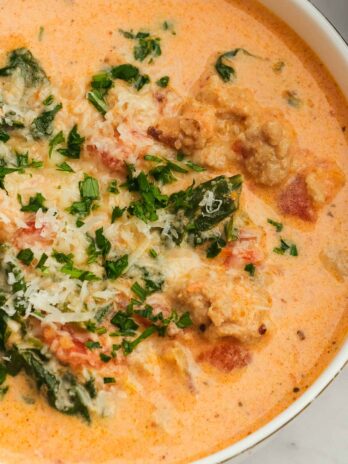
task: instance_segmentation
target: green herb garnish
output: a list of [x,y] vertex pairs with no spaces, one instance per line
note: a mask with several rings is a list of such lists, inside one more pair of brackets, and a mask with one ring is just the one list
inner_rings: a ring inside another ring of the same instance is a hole
[[254,276],[256,271],[256,268],[254,264],[253,263],[249,263],[245,265],[244,270],[248,273],[249,273],[250,276]]
[[59,171],[73,173],[75,172],[69,164],[65,162],[56,165],[57,169],[57,171]]
[[236,72],[234,68],[226,63],[227,60],[235,58],[239,53],[252,57],[257,57],[243,48],[236,48],[236,49],[226,52],[219,56],[215,64],[215,69],[222,80],[225,82],[233,81],[236,76]]
[[283,95],[287,102],[290,107],[297,108],[297,109],[301,107],[303,102],[302,101],[297,95],[297,92],[295,91],[285,91]]
[[75,159],[79,159],[82,147],[82,146],[85,140],[85,138],[81,136],[78,132],[77,128],[77,124],[75,124],[69,133],[67,140],[67,147],[65,148],[61,148],[57,150],[59,153],[69,158]]
[[60,131],[49,141],[49,156],[50,158],[53,151],[56,147],[57,146],[65,142],[65,138],[63,133],[64,132]]
[[8,76],[12,75],[15,70],[19,69],[22,77],[27,87],[31,87],[35,86],[40,83],[47,78],[45,73],[37,61],[29,50],[25,48],[19,48],[12,51],[8,54],[8,62],[6,67],[0,69],[0,76]]
[[109,260],[105,262],[105,269],[107,278],[112,279],[116,279],[122,275],[124,273],[128,266],[128,255],[123,255],[123,256],[115,260]]
[[28,265],[32,262],[34,258],[34,254],[31,249],[27,248],[26,249],[22,249],[17,255],[17,259],[19,259],[23,264]]
[[287,253],[285,252],[289,252],[290,256],[294,256],[294,257],[298,256],[298,252],[297,248],[295,244],[290,244],[288,243],[283,239],[281,237],[280,242],[280,246],[273,249],[273,252],[277,254],[283,255]]
[[18,194],[18,199],[21,206],[21,211],[24,212],[37,212],[40,208],[43,212],[47,212],[47,207],[45,207],[44,203],[46,199],[45,198],[41,193],[36,193],[35,197],[30,197],[27,205],[23,205],[21,196],[22,195]]
[[0,129],[0,142],[6,143],[10,138],[10,135],[4,130]]
[[105,377],[103,378],[104,384],[111,384],[116,383],[116,381],[114,377]]
[[53,130],[52,125],[54,119],[56,115],[62,108],[62,104],[57,104],[52,110],[48,110],[44,111],[36,118],[32,121],[30,128],[30,132],[34,139],[39,139],[45,137],[51,136]]
[[85,344],[86,347],[91,350],[98,349],[102,348],[101,344],[97,341],[88,340]]
[[273,220],[269,218],[268,217],[267,222],[270,224],[275,227],[275,228],[277,232],[281,232],[283,229],[283,224],[274,220]]
[[170,80],[169,76],[164,76],[162,77],[156,81],[156,83],[158,86],[162,88],[166,88],[168,85]]
[[116,206],[112,208],[111,221],[112,225],[118,218],[122,217],[123,214],[126,209],[127,208],[121,208],[117,206]]
[[107,191],[110,193],[118,194],[119,193],[118,184],[117,180],[112,180],[109,185]]
[[36,268],[42,270],[40,271],[45,271],[46,269],[45,264],[48,258],[47,254],[43,252],[38,263],[36,266]]

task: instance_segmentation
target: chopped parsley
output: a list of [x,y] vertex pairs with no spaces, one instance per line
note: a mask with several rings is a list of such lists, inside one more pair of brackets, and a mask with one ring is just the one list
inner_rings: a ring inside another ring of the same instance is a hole
[[248,274],[249,272],[249,275],[253,277],[255,275],[256,269],[255,265],[253,263],[249,263],[245,265],[244,269]]
[[75,172],[69,164],[65,162],[56,165],[58,171],[73,173]]
[[40,208],[43,212],[47,212],[47,207],[45,207],[44,203],[46,199],[45,198],[41,193],[36,193],[35,197],[30,197],[27,205],[22,204],[22,199],[20,194],[17,195],[18,199],[21,206],[21,211],[24,212],[37,212]]
[[149,76],[141,74],[138,68],[130,64],[121,64],[123,65],[116,66],[111,68],[111,74],[114,79],[119,79],[128,82],[129,84],[133,84],[134,88],[139,91],[146,84],[150,82]]
[[92,79],[91,86],[92,90],[87,93],[87,98],[95,107],[103,116],[108,111],[108,107],[105,98],[108,92],[112,88],[113,82],[108,72],[104,72],[93,76]]
[[162,40],[158,37],[151,36],[149,32],[141,32],[135,33],[132,31],[125,31],[121,29],[119,32],[126,38],[130,40],[135,40],[136,43],[133,49],[133,55],[135,59],[141,62],[148,58],[150,63],[152,63],[154,58],[158,57],[162,54],[160,42]]
[[153,258],[155,258],[153,259],[157,258],[158,254],[152,247],[149,251],[149,255]]
[[95,233],[95,238],[89,237],[90,244],[87,250],[87,253],[89,257],[88,262],[89,263],[95,262],[98,256],[105,258],[111,249],[111,244],[109,240],[105,236],[103,232],[103,228],[98,228]]
[[52,256],[58,263],[63,264],[67,264],[72,266],[73,262],[74,255],[70,253],[68,254],[67,254],[53,250],[52,252]]
[[174,29],[174,25],[169,21],[168,22],[167,20],[162,23],[162,29],[165,31],[169,31],[174,35],[176,35],[176,33]]
[[112,357],[103,353],[99,353],[101,354],[99,356],[102,362],[107,363],[112,359]]
[[10,138],[10,135],[5,130],[1,129],[0,130],[0,142],[6,143]]
[[17,255],[17,259],[19,259],[22,263],[26,265],[30,265],[34,258],[34,254],[31,249],[27,248],[26,249],[22,249]]
[[277,232],[281,232],[283,229],[283,224],[274,220],[273,220],[269,218],[268,217],[267,222],[270,224],[275,227],[275,228]]
[[85,342],[85,346],[89,349],[91,350],[98,349],[102,348],[99,342],[97,341],[87,340],[89,341]]
[[22,169],[27,168],[36,168],[34,169],[40,168],[44,165],[42,161],[33,160],[29,160],[29,156],[28,153],[20,153],[16,152],[16,163],[18,168],[20,168],[18,172],[22,172]]
[[99,185],[97,179],[94,178],[85,174],[84,179],[80,182],[79,183],[79,187],[81,198],[85,200],[87,199],[90,200],[94,200],[99,199]]
[[124,273],[128,266],[128,256],[127,254],[122,256],[115,260],[107,260],[104,265],[106,273],[107,278],[115,280],[119,277]]
[[93,206],[93,201],[99,199],[100,195],[98,180],[86,174],[85,173],[84,179],[79,182],[79,187],[80,195],[81,199],[72,203],[72,205],[68,208],[68,212],[73,215],[78,215],[81,219],[89,215]]
[[48,106],[52,104],[54,101],[54,97],[53,95],[49,95],[45,100],[42,101],[44,102],[42,102],[44,106]]
[[126,209],[127,208],[121,208],[117,206],[116,206],[112,208],[111,221],[112,225],[118,218],[122,217],[123,214]]
[[298,254],[297,246],[294,244],[290,244],[288,243],[283,239],[281,237],[280,242],[280,246],[273,249],[273,252],[277,254],[283,255],[287,253],[288,252],[290,256],[296,257]]
[[220,237],[217,237],[212,239],[211,243],[208,247],[206,251],[206,254],[207,258],[213,258],[219,255],[222,250],[226,245],[226,240]]
[[63,133],[64,132],[60,131],[49,141],[49,157],[51,157],[52,153],[57,146],[65,142],[65,138]]
[[48,258],[47,254],[46,253],[42,253],[42,254],[39,261],[36,266],[36,268],[42,270],[40,271],[45,271],[46,269],[46,268],[45,264]]
[[74,279],[77,279],[81,281],[97,281],[101,279],[98,277],[93,273],[89,271],[77,269],[70,264],[65,264],[60,270],[62,273],[67,275]]
[[145,329],[138,337],[131,341],[124,339],[123,339],[122,343],[122,347],[126,355],[129,355],[139,344],[141,342],[145,339],[149,337],[154,333],[155,333],[156,329],[154,326],[150,326]]
[[104,384],[111,384],[116,383],[116,381],[114,377],[104,377],[103,380]]
[[59,153],[69,158],[75,159],[79,159],[82,148],[82,146],[85,140],[84,136],[83,138],[78,132],[77,125],[76,123],[71,130],[68,135],[67,142],[67,147],[65,148],[61,148],[57,150]]
[[107,191],[110,193],[117,194],[119,193],[118,184],[117,180],[112,180],[109,185]]
[[156,83],[158,86],[162,88],[166,88],[168,85],[170,80],[169,76],[164,76],[162,77],[156,81]]
[[302,101],[298,96],[296,91],[285,91],[283,94],[283,95],[287,102],[289,106],[298,109],[301,107],[303,102]]
[[148,294],[147,290],[141,286],[138,282],[136,282],[131,286],[131,290],[139,297],[140,301],[144,302]]
[[130,191],[138,192],[140,198],[129,205],[128,212],[132,215],[137,217],[145,222],[152,222],[157,220],[158,216],[156,212],[157,209],[165,207],[167,205],[168,197],[162,194],[159,189],[154,183],[150,182],[148,176],[142,171],[138,176],[134,176],[134,165],[127,165],[128,172],[126,185]]
[[91,83],[91,89],[87,94],[87,98],[102,115],[104,116],[108,110],[108,106],[106,98],[110,89],[112,88],[114,79],[122,80],[132,85],[138,91],[142,89],[146,84],[150,82],[150,79],[148,75],[142,75],[137,67],[131,64],[125,63],[111,68],[108,70],[93,76]]

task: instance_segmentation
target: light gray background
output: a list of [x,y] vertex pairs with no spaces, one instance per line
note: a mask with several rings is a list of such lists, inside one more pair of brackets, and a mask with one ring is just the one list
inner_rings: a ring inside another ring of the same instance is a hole
[[[267,445],[260,449],[251,457],[245,459],[245,464],[348,464],[348,365],[336,380],[314,403],[289,425],[275,436]],[[331,21],[348,42],[348,0],[311,0],[325,15]]]

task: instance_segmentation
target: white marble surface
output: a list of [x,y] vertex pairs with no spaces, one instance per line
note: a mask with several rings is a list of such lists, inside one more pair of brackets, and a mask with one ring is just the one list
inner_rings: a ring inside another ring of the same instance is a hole
[[253,456],[242,461],[246,464],[348,464],[348,366],[333,383],[314,403],[276,435],[270,442],[265,444],[263,448],[258,449]]
[[[348,366],[328,389],[308,408],[291,423],[277,434],[270,442],[260,449],[251,457],[245,459],[245,464],[348,464]],[[348,42],[348,0],[311,0],[332,22]]]

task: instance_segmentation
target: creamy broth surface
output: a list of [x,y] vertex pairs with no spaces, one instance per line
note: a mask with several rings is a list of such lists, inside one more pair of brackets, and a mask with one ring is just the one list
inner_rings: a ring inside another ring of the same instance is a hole
[[[266,230],[267,259],[263,269],[272,301],[269,329],[262,340],[250,344],[251,360],[246,366],[229,372],[220,371],[207,363],[198,363],[194,376],[194,386],[187,388],[187,378],[168,357],[174,341],[166,338],[162,342],[162,356],[154,369],[147,370],[138,363],[128,387],[115,391],[115,413],[110,417],[93,417],[90,425],[78,418],[60,414],[50,407],[27,381],[24,374],[8,379],[9,389],[0,404],[0,458],[7,464],[23,462],[38,463],[187,463],[221,449],[248,435],[274,417],[306,390],[330,361],[342,344],[347,330],[347,281],[322,260],[322,251],[331,248],[341,251],[346,248],[348,191],[344,181],[333,198],[319,210],[315,221],[309,223],[280,213],[270,190],[254,184],[251,177],[246,174],[242,192],[242,203],[254,223]],[[91,0],[2,0],[0,7],[1,16],[0,47],[4,66],[7,51],[20,47],[27,47],[43,66],[52,84],[68,106],[70,98],[74,121],[80,123],[84,116],[73,108],[73,102],[84,97],[92,75],[108,66],[122,62],[132,62],[155,81],[165,75],[170,76],[170,86],[183,98],[196,92],[218,53],[241,47],[257,57],[239,55],[232,61],[238,76],[232,86],[250,89],[261,107],[279,109],[296,132],[296,144],[305,155],[336,162],[343,177],[348,177],[348,148],[345,128],[348,124],[347,103],[324,66],[297,36],[256,2],[231,0],[142,0],[95,1]],[[150,30],[161,37],[162,54],[151,64],[135,62],[132,57],[133,42],[120,35],[119,30]],[[297,245],[298,256],[280,255],[271,250],[279,245],[280,234],[267,222],[267,218],[279,219],[285,226],[280,236]],[[206,343],[199,335],[191,335],[184,341],[196,360]],[[52,170],[39,183],[42,193],[55,181],[54,175],[64,176]],[[300,109],[288,104],[289,92],[294,92],[301,101]],[[97,177],[93,158],[82,160],[86,169]],[[188,188],[194,174],[189,174],[189,179],[167,188]],[[161,28],[164,20],[173,25],[174,34]],[[273,66],[281,61],[286,64],[279,73]],[[241,172],[236,168],[228,168],[229,175]],[[146,343],[155,345],[157,341],[151,338]],[[64,177],[58,177],[64,189]]]

